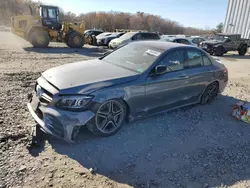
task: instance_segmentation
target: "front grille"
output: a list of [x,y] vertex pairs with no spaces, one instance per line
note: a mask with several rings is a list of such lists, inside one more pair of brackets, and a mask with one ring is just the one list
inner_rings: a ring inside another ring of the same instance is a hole
[[38,97],[40,102],[42,103],[40,104],[47,105],[52,102],[53,98],[53,94],[48,91],[39,85],[37,83],[35,89],[36,93],[37,97]]

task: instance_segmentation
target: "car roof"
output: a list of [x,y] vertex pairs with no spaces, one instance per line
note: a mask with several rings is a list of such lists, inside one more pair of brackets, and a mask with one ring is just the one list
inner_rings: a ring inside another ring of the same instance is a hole
[[192,48],[199,49],[199,48],[191,46],[185,45],[186,44],[175,43],[163,41],[157,40],[155,41],[142,41],[134,42],[132,43],[136,43],[149,46],[150,47],[162,50],[162,51],[166,51],[170,49],[182,47],[188,48]]

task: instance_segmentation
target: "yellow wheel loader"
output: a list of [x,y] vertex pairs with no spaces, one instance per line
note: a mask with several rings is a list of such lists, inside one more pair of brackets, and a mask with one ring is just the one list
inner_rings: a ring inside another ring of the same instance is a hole
[[62,42],[66,43],[69,47],[76,48],[81,48],[84,44],[84,38],[85,24],[81,23],[79,26],[75,23],[61,22],[59,18],[59,8],[55,6],[51,6],[39,5],[39,16],[34,15],[31,6],[30,9],[31,15],[24,15],[16,16],[12,18],[12,26],[11,31],[15,34],[30,42],[34,47],[39,48],[47,48],[50,42]]

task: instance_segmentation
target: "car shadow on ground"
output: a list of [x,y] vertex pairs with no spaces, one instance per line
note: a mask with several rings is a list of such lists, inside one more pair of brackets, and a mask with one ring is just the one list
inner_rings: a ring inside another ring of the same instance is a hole
[[66,54],[78,54],[86,56],[95,57],[99,57],[103,55],[108,49],[105,49],[100,47],[96,47],[92,46],[92,47],[75,48],[63,47],[57,47],[39,48],[28,47],[22,48],[26,51],[29,52],[33,52],[45,54],[61,54],[59,53]]
[[250,179],[250,125],[235,119],[231,116],[232,107],[238,100],[232,97],[221,95],[213,103],[205,105],[196,105],[148,117],[125,125],[118,133],[113,136],[105,138],[96,137],[91,134],[84,127],[78,137],[78,142],[73,145],[63,143],[53,139],[49,141],[55,151],[61,154],[66,155],[80,163],[84,168],[97,168],[97,173],[107,177],[117,182],[130,185],[134,187],[206,187],[212,187],[224,185],[232,185],[239,181]]

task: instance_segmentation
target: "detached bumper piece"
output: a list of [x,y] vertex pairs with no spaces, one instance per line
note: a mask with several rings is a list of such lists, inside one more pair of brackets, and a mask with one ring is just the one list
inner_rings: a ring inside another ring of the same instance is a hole
[[42,116],[43,116],[41,111],[37,109],[36,112],[32,109],[32,107],[30,103],[27,104],[28,108],[28,109],[34,119],[40,126],[40,127],[44,132],[52,135],[62,139],[64,136],[64,131],[62,125],[58,124],[55,123],[55,118],[52,118],[52,116],[46,116],[45,120],[44,122]]
[[232,112],[232,116],[238,119],[239,120],[243,121],[249,124],[250,124],[250,103],[245,102],[241,101],[240,101],[235,104]]

